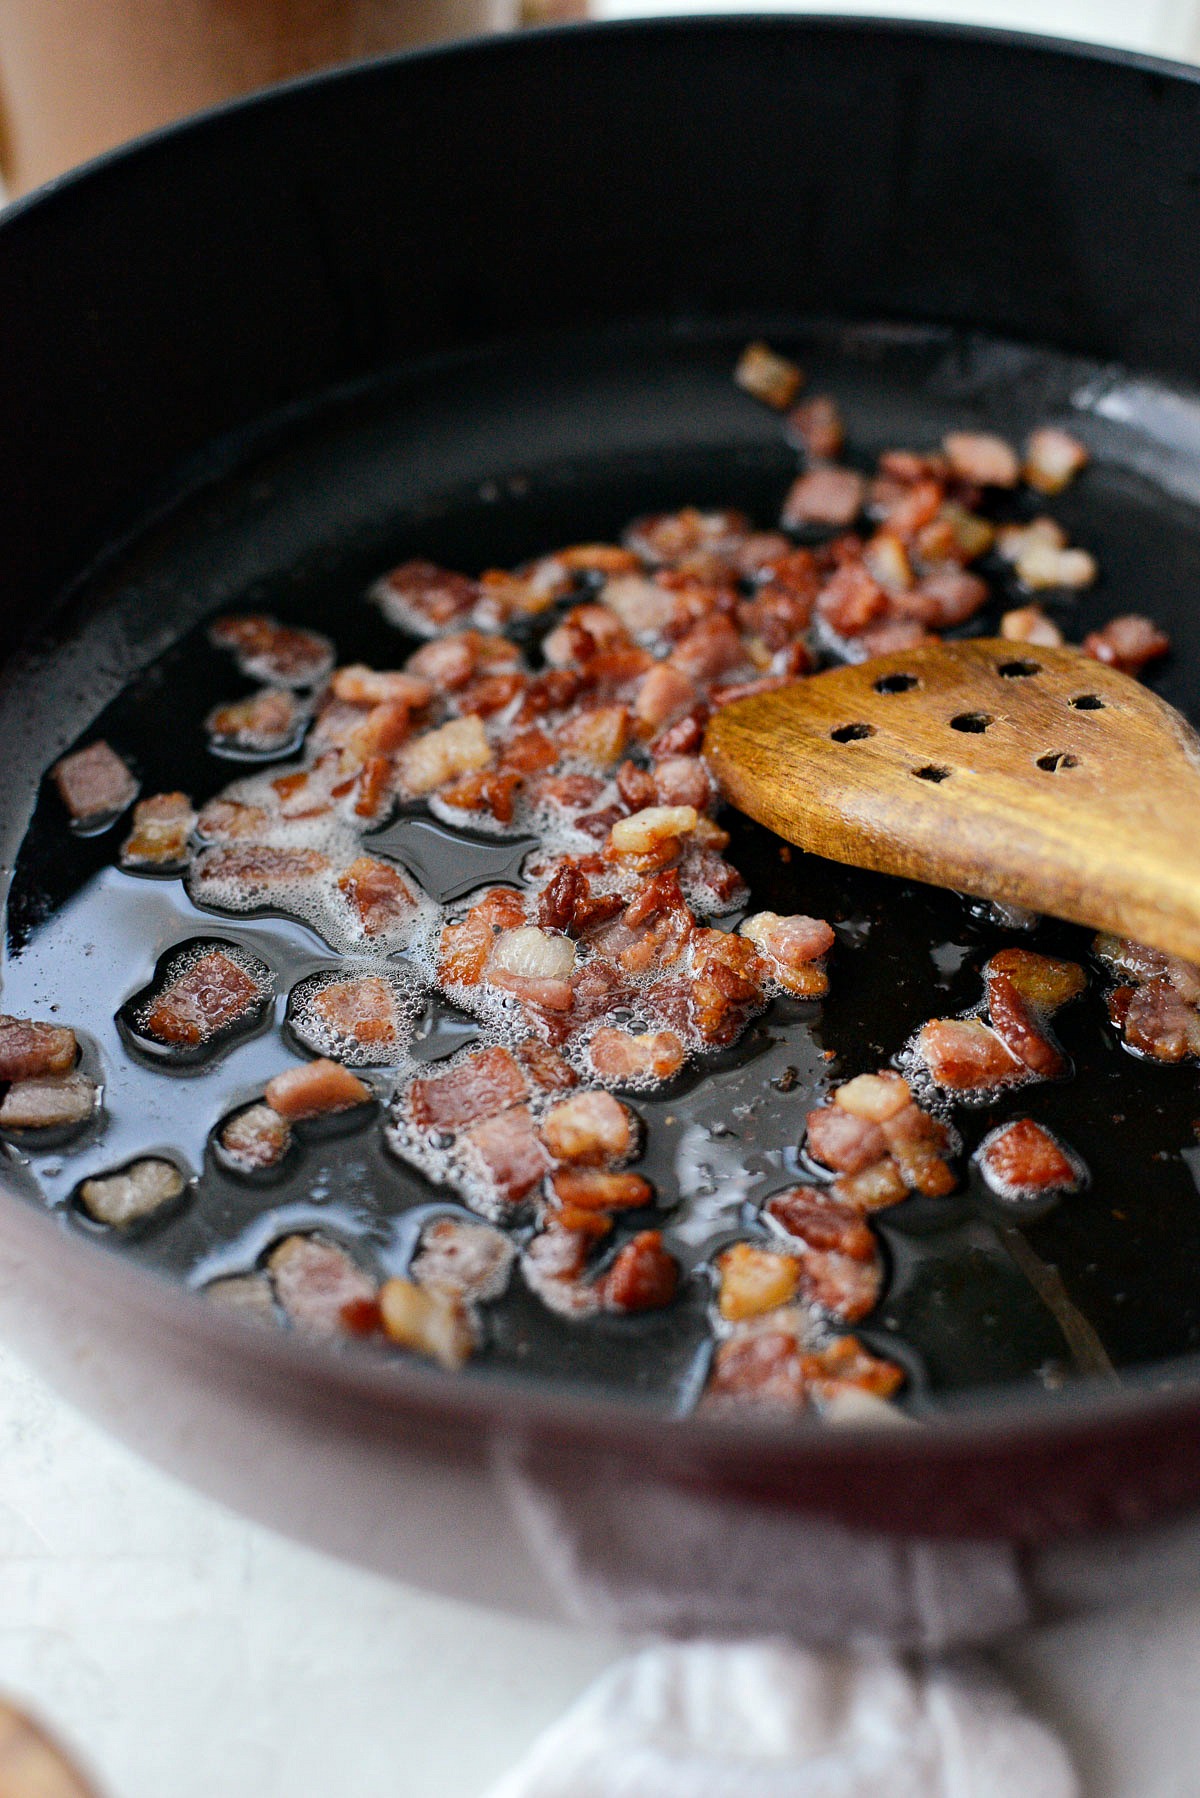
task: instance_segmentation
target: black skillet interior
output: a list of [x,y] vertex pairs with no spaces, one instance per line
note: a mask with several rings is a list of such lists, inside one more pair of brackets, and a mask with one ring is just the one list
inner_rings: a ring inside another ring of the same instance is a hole
[[[18,857],[39,775],[66,743],[92,725],[130,752],[149,790],[180,784],[202,798],[230,774],[199,751],[201,715],[231,688],[227,666],[184,636],[215,608],[248,602],[330,629],[344,658],[394,664],[397,643],[360,597],[367,578],[414,552],[474,571],[568,541],[612,535],[631,514],[688,503],[740,505],[770,524],[794,462],[776,422],[731,386],[730,363],[744,338],[762,330],[843,401],[856,458],[969,421],[1017,433],[1046,415],[1077,412],[1098,464],[1055,509],[1104,569],[1102,584],[1062,616],[1073,637],[1115,611],[1144,609],[1170,629],[1176,648],[1159,690],[1200,716],[1200,650],[1190,600],[1200,563],[1200,416],[1189,397],[1188,258],[1197,256],[1196,88],[1130,63],[951,33],[754,21],[541,38],[317,83],[163,141],[14,217],[0,274],[22,329],[4,353],[4,394],[30,435],[15,493],[10,620],[38,601],[182,454],[289,401],[302,402],[266,442],[225,444],[188,470],[192,496],[143,526],[80,584],[4,697],[11,786],[4,860],[15,861],[6,1006],[41,1010],[48,971],[112,1068],[111,1015],[167,943],[194,932],[165,883],[139,883],[136,912],[88,909],[50,934],[44,919],[112,856],[113,838],[68,842],[45,795]],[[744,823],[732,850],[759,904],[832,916],[843,926],[834,989],[818,1021],[769,1013],[712,1082],[647,1105],[651,1169],[669,1198],[685,1173],[690,1211],[737,1230],[743,1203],[783,1183],[817,1082],[884,1062],[924,1018],[974,1001],[979,960],[1006,937],[953,898],[794,857]],[[1087,1158],[1093,1189],[1023,1230],[1118,1366],[1138,1369],[1190,1353],[1200,1340],[1195,1073],[1142,1066],[1113,1048],[1095,994],[1062,1027],[1077,1079],[1023,1093],[1020,1109],[1049,1122]],[[915,1396],[1011,1380],[1055,1383],[1069,1360],[1060,1327],[1004,1247],[982,1202],[970,1195],[935,1214],[911,1200],[882,1223],[893,1276],[872,1340],[910,1360]],[[671,1316],[580,1333],[517,1296],[500,1315],[492,1361],[687,1401],[701,1366],[703,1283]],[[333,1222],[385,1266],[401,1266],[424,1190],[364,1141],[318,1144],[270,1201],[286,1222]],[[135,1070],[112,1097],[113,1133],[76,1157],[42,1156],[41,1184],[62,1200],[83,1171],[122,1160],[121,1147],[175,1146],[199,1170],[215,1108],[210,1084]],[[264,1198],[210,1172],[201,1199],[123,1252],[173,1273],[240,1264],[278,1228],[254,1223]],[[262,1079],[253,1042],[221,1068],[222,1104]],[[266,922],[260,940],[296,972],[328,958]],[[481,153],[502,92],[508,156]],[[1082,934],[1048,925],[1038,943],[1079,954]],[[111,231],[101,248],[79,226],[105,202]],[[1164,370],[1171,384],[1137,382],[1112,360]],[[613,323],[637,312],[671,318],[669,327]],[[995,1119],[966,1114],[968,1146]],[[419,157],[437,126],[445,155]]]

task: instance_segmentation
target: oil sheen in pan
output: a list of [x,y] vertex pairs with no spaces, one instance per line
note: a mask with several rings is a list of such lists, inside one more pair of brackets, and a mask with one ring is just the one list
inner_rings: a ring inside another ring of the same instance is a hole
[[[207,1142],[216,1119],[255,1094],[292,1052],[273,1034],[249,1037],[188,1078],[170,1077],[121,1053],[112,1015],[170,945],[198,936],[235,936],[276,973],[278,1017],[291,984],[329,963],[328,950],[306,927],[278,919],[218,920],[193,908],[178,881],[136,879],[111,868],[120,829],[94,840],[66,833],[52,794],[43,792],[17,862],[10,903],[5,1009],[75,1022],[104,1065],[107,1132],[75,1153],[21,1151],[12,1174],[62,1208],[79,1179],[157,1148],[201,1176],[190,1204],[121,1250],[180,1279],[236,1271],[285,1229],[323,1226],[387,1272],[403,1268],[417,1219],[445,1200],[384,1152],[374,1129],[312,1143],[268,1192],[232,1178],[214,1164]],[[1021,1228],[1019,1244],[971,1190],[939,1203],[910,1200],[877,1222],[890,1262],[884,1301],[861,1335],[911,1368],[915,1399],[1011,1380],[1056,1382],[1081,1360],[1077,1320],[1118,1369],[1183,1354],[1200,1344],[1200,1300],[1188,1272],[1200,1251],[1200,1203],[1192,1173],[1198,1106],[1194,1070],[1138,1064],[1114,1046],[1094,992],[1060,1022],[1077,1078],[1022,1091],[1019,1111],[1045,1122],[1087,1158],[1091,1190]],[[644,1170],[674,1207],[666,1218],[674,1251],[690,1266],[747,1221],[761,1197],[796,1178],[803,1116],[830,1080],[885,1063],[921,1021],[975,1003],[980,962],[1012,936],[977,917],[955,896],[862,874],[793,853],[746,820],[734,820],[730,857],[750,881],[754,906],[829,917],[839,929],[831,995],[820,1008],[779,1001],[705,1075],[662,1097],[634,1101],[650,1125]],[[394,667],[407,648],[359,596],[372,574],[412,553],[469,569],[515,562],[561,542],[610,537],[635,513],[688,503],[742,505],[765,525],[774,517],[792,462],[775,439],[758,445],[599,460],[452,497],[419,518],[396,518],[389,486],[369,541],[339,546],[280,534],[280,571],[235,601],[331,633],[342,659]],[[704,1281],[694,1280],[666,1313],[573,1325],[550,1315],[516,1283],[492,1312],[491,1342],[471,1373],[516,1366],[533,1376],[596,1383],[674,1407],[694,1395],[707,1347]],[[1178,598],[1200,564],[1196,514],[1122,471],[1097,468],[1064,507],[1073,536],[1098,550],[1107,586],[1072,610],[1073,637],[1133,600],[1165,624],[1178,643],[1166,691],[1179,704],[1200,688],[1200,645],[1189,644]],[[204,751],[203,716],[232,691],[229,665],[195,629],[175,643],[110,705],[91,729],[129,750],[149,791],[183,787],[200,804],[228,780],[228,768]],[[853,341],[804,353],[815,385],[840,393],[856,446],[868,454],[901,436],[930,443],[961,416],[978,348],[900,340],[865,357]],[[294,487],[290,516],[328,467],[311,447],[271,471],[276,488]],[[434,1057],[470,1040],[471,1023],[442,1010],[425,1018],[419,1054]],[[185,517],[146,552],[178,576],[195,550],[197,521]],[[1086,934],[1049,923],[1022,942],[1086,960]],[[958,1113],[967,1155],[1014,1105]],[[729,345],[720,345],[702,380],[728,383]],[[986,422],[1005,428],[1002,386],[992,383]],[[454,885],[455,863],[430,870]]]

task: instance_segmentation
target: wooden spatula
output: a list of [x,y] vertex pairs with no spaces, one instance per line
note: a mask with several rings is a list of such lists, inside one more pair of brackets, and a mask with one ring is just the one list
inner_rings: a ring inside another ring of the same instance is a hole
[[736,702],[716,713],[708,729],[704,752],[731,802],[796,845],[833,859],[905,876],[1128,936],[1173,954],[1200,962],[1200,739],[1176,711],[1132,679],[1068,648],[1042,648],[982,639],[933,645],[826,672],[787,688]]

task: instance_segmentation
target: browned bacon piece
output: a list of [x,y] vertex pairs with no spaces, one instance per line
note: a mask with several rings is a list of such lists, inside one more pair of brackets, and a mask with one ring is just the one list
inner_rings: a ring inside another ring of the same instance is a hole
[[809,1154],[824,1166],[838,1172],[856,1174],[882,1160],[888,1153],[887,1141],[879,1124],[856,1116],[833,1102],[808,1112],[806,1144]]
[[889,595],[862,563],[850,561],[839,567],[823,587],[816,602],[816,609],[822,620],[839,636],[852,638],[858,636],[887,615],[889,608]]
[[418,905],[417,897],[412,888],[393,864],[368,856],[361,856],[352,861],[338,878],[338,887],[353,909],[366,936],[377,936],[408,922]]
[[411,710],[421,709],[434,697],[435,687],[430,681],[410,671],[374,670],[362,664],[353,664],[335,669],[330,684],[336,698],[358,707],[372,708],[385,704],[399,704]]
[[98,1090],[94,1082],[77,1071],[63,1075],[34,1077],[17,1081],[10,1085],[0,1106],[0,1129],[38,1129],[67,1128],[86,1122],[96,1111]]
[[589,877],[580,866],[578,858],[566,856],[539,896],[539,922],[544,929],[562,931],[579,936],[609,921],[624,908],[620,894],[593,894]]
[[262,1004],[265,994],[263,985],[244,965],[217,948],[197,957],[157,994],[139,1022],[143,1033],[165,1046],[194,1047],[243,1019]]
[[411,628],[414,623],[440,630],[471,612],[479,600],[479,584],[460,574],[445,570],[428,561],[417,559],[401,564],[384,577],[376,589],[378,600],[388,620],[402,628]]
[[52,775],[61,798],[73,822],[84,827],[90,827],[123,811],[137,795],[138,783],[121,757],[105,741],[101,740],[61,758],[52,768]]
[[1126,1044],[1136,1052],[1158,1061],[1176,1063],[1189,1055],[1200,1056],[1200,1014],[1193,1005],[1188,1004],[1173,984],[1165,978],[1156,978],[1134,988],[1118,988],[1109,998],[1109,1013],[1122,1028]]
[[824,465],[811,468],[794,482],[786,495],[780,519],[787,530],[810,526],[845,527],[853,523],[862,511],[866,495],[866,484],[859,472],[849,469]]
[[196,833],[202,840],[215,841],[253,839],[263,834],[269,826],[270,818],[265,808],[218,797],[206,803],[199,814],[196,823]]
[[745,651],[736,629],[726,616],[719,614],[699,621],[681,638],[672,651],[667,665],[690,682],[699,685],[739,666],[745,659]]
[[1077,1190],[1083,1182],[1083,1168],[1063,1147],[1046,1127],[1026,1118],[1017,1120],[990,1133],[977,1151],[978,1163],[989,1186],[1002,1198],[1030,1199],[1052,1192],[1069,1192]]
[[1138,675],[1148,663],[1165,655],[1171,647],[1168,636],[1145,616],[1130,614],[1114,618],[1099,630],[1088,634],[1081,645],[1085,654],[1130,675]]
[[240,1173],[262,1173],[279,1166],[291,1146],[292,1136],[287,1120],[265,1103],[255,1103],[233,1114],[220,1129],[217,1140],[221,1158]]
[[285,686],[310,687],[322,680],[333,663],[333,646],[327,638],[310,630],[284,625],[268,616],[257,613],[220,617],[210,628],[210,636],[215,646],[235,652],[240,670],[251,678]]
[[462,1140],[471,1160],[477,1162],[497,1196],[505,1203],[515,1204],[528,1197],[541,1182],[550,1165],[550,1160],[538,1136],[531,1114],[526,1106],[520,1105],[481,1118],[465,1132]]
[[135,806],[132,832],[122,845],[120,853],[121,866],[132,869],[175,866],[187,860],[189,835],[196,821],[189,797],[180,791],[149,796]]
[[645,561],[653,564],[676,563],[699,552],[708,552],[723,556],[735,553],[750,529],[749,521],[744,514],[732,511],[702,512],[690,506],[675,513],[646,516],[635,520],[624,533],[626,546]]
[[911,592],[893,595],[893,607],[901,617],[913,619],[924,627],[939,630],[951,629],[975,616],[990,597],[987,584],[978,576],[959,568],[943,568],[927,573]]
[[1005,1085],[1028,1076],[1025,1064],[1008,1048],[995,1031],[977,1019],[936,1019],[922,1027],[917,1039],[917,1050],[936,1084],[949,1090],[981,1091]]
[[254,844],[241,847],[215,847],[202,852],[193,865],[190,889],[215,903],[236,906],[251,906],[257,902],[264,902],[282,889],[293,889],[310,884],[329,869],[328,859],[317,850],[274,847]]
[[626,1160],[636,1151],[638,1136],[637,1121],[629,1109],[606,1092],[586,1092],[574,1095],[551,1108],[542,1122],[541,1139],[555,1160],[585,1166],[603,1166]]
[[546,1092],[569,1090],[578,1084],[578,1077],[569,1064],[548,1045],[531,1037],[515,1047],[514,1054],[536,1088]]
[[788,431],[815,461],[835,461],[842,454],[845,444],[845,429],[836,401],[827,395],[814,395],[792,408],[787,418]]
[[74,1067],[78,1052],[77,1040],[73,1028],[0,1014],[0,1081],[22,1080],[38,1076],[67,1074]]
[[599,1079],[638,1084],[650,1081],[657,1082],[669,1079],[682,1068],[686,1055],[682,1041],[674,1031],[666,1030],[634,1034],[612,1027],[601,1027],[590,1039],[587,1049],[588,1060]]
[[376,1283],[339,1247],[313,1236],[293,1235],[284,1238],[271,1252],[267,1264],[276,1297],[292,1325],[310,1334],[333,1337],[344,1333],[343,1310],[353,1304],[376,1299]]
[[499,823],[510,824],[515,814],[517,797],[524,781],[524,775],[511,768],[483,770],[463,777],[443,787],[438,795],[441,805],[467,813],[486,813]]
[[648,734],[659,731],[695,705],[697,700],[697,689],[690,677],[680,668],[661,661],[647,673],[641,683],[634,705],[635,716]]
[[1025,1001],[1010,978],[1003,973],[993,970],[987,978],[988,1012],[992,1028],[1008,1050],[1020,1059],[1029,1071],[1040,1078],[1051,1079],[1061,1077],[1067,1068],[1066,1059],[1047,1037],[1032,1006]]
[[394,1045],[398,1035],[398,1016],[395,993],[389,982],[380,976],[365,975],[346,981],[326,984],[313,991],[306,1004],[330,1033],[358,1045],[376,1047]]
[[636,1174],[611,1172],[592,1168],[565,1168],[553,1174],[552,1185],[557,1199],[563,1208],[608,1212],[646,1207],[653,1201],[653,1190],[648,1181]]
[[494,1046],[468,1055],[448,1071],[416,1079],[411,1086],[410,1111],[417,1128],[424,1130],[451,1131],[524,1102],[528,1092],[528,1079],[509,1050]]
[[[993,981],[999,977],[1007,979],[1026,1002],[1041,1013],[1052,1014],[1086,990],[1087,978],[1078,963],[1044,956],[1021,948],[1008,948],[995,953],[984,966],[985,984],[989,990]],[[1200,997],[1199,983],[1196,997]]]
[[674,1298],[678,1285],[679,1265],[664,1247],[661,1232],[649,1229],[639,1233],[619,1251],[601,1282],[602,1299],[607,1308],[620,1312],[630,1313],[662,1308]]
[[763,982],[766,977],[766,967],[748,938],[709,929],[698,929],[691,933],[691,983],[688,996],[691,1024],[705,1042],[719,1047],[735,1040],[751,1012],[763,1004]]
[[833,946],[836,939],[833,930],[825,921],[798,914],[785,917],[765,911],[744,920],[738,931],[751,941],[764,961],[770,976],[789,992],[800,997],[818,997],[828,991],[828,978],[823,969],[815,965]]
[[449,781],[488,766],[494,758],[482,724],[477,716],[456,718],[435,730],[428,731],[407,741],[396,760],[400,785],[411,797],[423,797]]
[[809,1349],[802,1320],[787,1312],[776,1312],[739,1328],[717,1348],[707,1394],[713,1399],[755,1402],[792,1411],[805,1409],[812,1401],[825,1402],[849,1392],[862,1392],[878,1398],[893,1397],[905,1380],[901,1367],[869,1354],[853,1336],[838,1337],[827,1348]]
[[1015,451],[1004,439],[988,433],[950,432],[943,438],[943,448],[954,474],[961,479],[980,487],[989,486],[1007,489],[1017,486],[1021,473],[1021,465]]
[[556,740],[563,755],[580,759],[599,769],[609,768],[622,756],[629,738],[630,718],[627,708],[621,704],[581,709],[571,716],[557,729]]
[[374,1094],[367,1084],[338,1063],[324,1058],[286,1070],[273,1077],[266,1085],[265,1102],[282,1117],[295,1121],[346,1111],[373,1100]]
[[740,355],[734,373],[735,382],[753,397],[777,410],[784,411],[791,405],[803,382],[803,374],[797,365],[774,351],[765,343],[756,341],[748,344]]
[[265,687],[247,698],[216,707],[208,716],[205,727],[213,745],[250,754],[272,754],[283,749],[295,739],[304,717],[303,710],[292,692],[287,688]]

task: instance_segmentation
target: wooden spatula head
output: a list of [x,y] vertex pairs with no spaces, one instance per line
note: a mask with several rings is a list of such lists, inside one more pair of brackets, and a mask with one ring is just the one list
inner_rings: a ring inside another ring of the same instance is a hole
[[1069,648],[1044,648],[980,639],[894,653],[731,704],[716,714],[708,729],[704,754],[732,803],[788,840],[820,855],[1066,918],[1200,962],[1200,740],[1177,711],[1132,679]]

